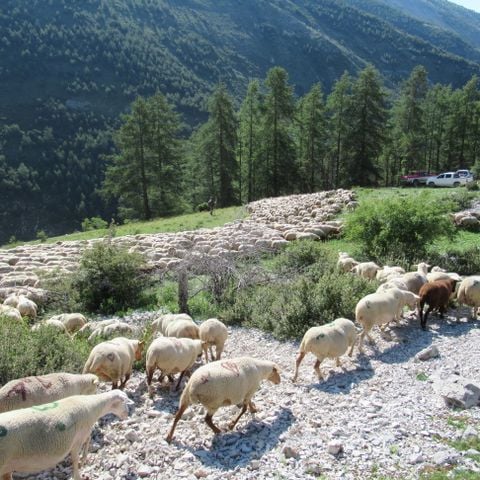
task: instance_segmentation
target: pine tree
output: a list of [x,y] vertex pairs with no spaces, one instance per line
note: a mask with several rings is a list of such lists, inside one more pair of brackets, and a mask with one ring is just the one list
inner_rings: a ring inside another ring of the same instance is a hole
[[239,132],[238,136],[239,156],[244,166],[240,171],[241,186],[245,185],[247,203],[257,198],[257,184],[259,180],[258,163],[260,157],[261,141],[261,133],[259,127],[261,124],[261,103],[260,84],[258,80],[254,80],[249,83],[246,95],[239,112]]
[[309,192],[314,192],[321,186],[326,189],[329,185],[329,180],[325,163],[324,165],[326,133],[325,109],[321,85],[317,83],[311,89],[299,102],[298,107],[298,148],[299,152],[298,157],[300,168],[301,190]]
[[329,148],[329,155],[331,159],[331,185],[336,188],[343,184],[341,177],[344,170],[344,146],[348,131],[349,122],[348,121],[348,113],[350,108],[352,80],[349,74],[345,72],[340,79],[335,82],[332,91],[327,99],[327,112],[329,116],[328,126],[329,136],[328,142]]
[[349,123],[348,142],[349,158],[348,177],[351,185],[358,185],[363,186],[376,184],[379,176],[378,161],[385,139],[387,114],[385,100],[386,95],[378,71],[370,65],[361,71],[353,86],[349,112]]
[[266,190],[265,194],[276,196],[283,193],[292,193],[296,180],[295,151],[291,131],[294,109],[293,89],[288,83],[288,74],[282,67],[275,67],[269,70],[265,83],[268,90],[265,100],[265,109],[263,125],[263,131],[264,147],[268,153],[264,156],[267,162],[265,169],[267,175]]

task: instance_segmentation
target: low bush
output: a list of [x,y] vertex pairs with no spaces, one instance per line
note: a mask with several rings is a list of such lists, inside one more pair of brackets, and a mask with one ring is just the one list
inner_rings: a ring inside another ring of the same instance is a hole
[[381,202],[375,201],[363,202],[347,219],[345,229],[347,239],[361,243],[363,251],[369,258],[384,262],[386,258],[404,258],[408,263],[412,263],[414,259],[425,257],[428,245],[434,240],[444,236],[453,237],[455,232],[454,226],[446,214],[454,208],[451,202],[445,201],[433,201],[431,196],[425,193],[414,198],[397,198],[385,199]]
[[106,229],[108,226],[108,222],[99,217],[93,217],[89,218],[85,218],[82,222],[81,224],[82,228],[82,231],[88,231],[102,229]]
[[54,328],[47,326],[36,331],[31,331],[27,322],[4,318],[0,318],[0,384],[4,384],[12,379],[34,375],[38,375],[60,371],[80,373],[87,358],[91,347],[84,339],[72,339]]
[[93,245],[94,247],[85,251],[81,259],[79,267],[73,276],[71,288],[78,297],[78,301],[82,310],[90,312],[109,314],[134,308],[146,307],[152,300],[146,291],[150,281],[144,272],[146,265],[144,257],[137,253],[128,252],[125,248],[117,246],[110,241],[106,240]]
[[433,265],[437,265],[451,272],[456,272],[461,275],[477,275],[480,271],[480,245],[475,246],[470,246],[464,249],[457,248],[453,249],[449,249],[445,252],[441,253],[434,251],[429,252],[427,257],[429,262]]

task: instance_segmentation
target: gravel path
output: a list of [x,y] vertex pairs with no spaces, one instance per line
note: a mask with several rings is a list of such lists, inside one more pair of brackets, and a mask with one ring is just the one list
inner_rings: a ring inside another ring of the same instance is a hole
[[[164,384],[152,399],[148,398],[143,373],[137,372],[127,386],[127,394],[136,401],[130,418],[122,422],[106,416],[96,427],[87,465],[81,470],[85,478],[102,480],[117,479],[189,479],[204,478],[212,480],[237,479],[343,479],[416,478],[429,465],[438,466],[447,462],[480,472],[480,465],[442,442],[438,438],[457,439],[463,432],[449,425],[448,419],[460,417],[473,428],[480,429],[480,408],[461,411],[451,410],[433,390],[431,376],[439,372],[458,373],[479,383],[480,324],[462,318],[457,323],[451,313],[447,322],[432,317],[428,332],[420,331],[417,320],[405,321],[382,337],[375,331],[376,346],[366,345],[364,356],[355,352],[352,361],[345,356],[342,369],[329,360],[322,365],[327,380],[318,383],[313,371],[314,357],[308,355],[302,366],[297,384],[291,382],[298,342],[279,342],[259,330],[231,327],[224,357],[251,355],[275,360],[282,368],[282,384],[276,385],[264,382],[254,398],[259,411],[253,418],[249,413],[241,419],[235,431],[215,436],[203,421],[202,406],[190,407],[177,427],[173,443],[169,445],[165,440],[178,404],[179,395]],[[415,361],[414,355],[430,344],[436,344],[441,357],[422,362]],[[218,410],[214,420],[222,429],[236,411],[236,406]],[[32,478],[67,478],[71,470],[66,464],[52,471]],[[344,450],[336,455],[328,452],[340,447]]]

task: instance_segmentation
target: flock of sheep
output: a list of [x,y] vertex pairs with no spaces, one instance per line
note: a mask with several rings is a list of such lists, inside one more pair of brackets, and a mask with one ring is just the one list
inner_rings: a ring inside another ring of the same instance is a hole
[[[80,313],[65,313],[36,324],[35,329],[47,323],[70,335],[87,334],[92,342],[99,336],[114,337],[93,347],[81,374],[59,373],[13,380],[0,389],[0,475],[3,480],[11,479],[13,472],[34,473],[54,466],[71,454],[74,480],[80,480],[80,467],[88,452],[91,432],[95,423],[101,416],[112,413],[122,419],[128,417],[128,406],[133,403],[122,390],[131,376],[134,362],[141,359],[144,346],[141,340],[124,337],[135,333],[130,325],[117,321],[88,322]],[[221,432],[211,418],[222,406],[237,405],[242,409],[227,427],[233,429],[247,409],[253,414],[256,410],[252,399],[263,379],[278,385],[281,379],[279,367],[269,360],[244,357],[221,359],[228,333],[224,324],[216,319],[210,319],[198,325],[187,314],[165,314],[154,320],[150,328],[159,334],[148,347],[146,354],[146,381],[150,395],[154,396],[153,379],[156,370],[160,371],[158,382],[162,383],[166,376],[173,386],[175,373],[179,375],[174,388],[179,389],[185,376],[189,376],[179,400],[179,406],[166,440],[171,442],[178,423],[189,405],[200,402],[206,410],[205,423],[216,433]],[[333,358],[340,366],[340,357],[346,353],[352,356],[356,344],[361,352],[365,335],[371,340],[370,331],[377,324],[383,332],[390,321],[400,321],[405,305],[411,308],[417,306],[421,326],[425,329],[429,313],[436,308],[443,315],[451,298],[456,296],[458,303],[473,307],[472,316],[476,318],[480,303],[480,275],[462,279],[458,274],[435,267],[429,272],[429,265],[420,262],[415,272],[406,272],[400,267],[380,267],[373,262],[358,262],[346,253],[340,253],[337,266],[343,272],[382,282],[377,291],[360,299],[356,306],[355,317],[358,327],[352,320],[340,318],[329,324],[311,328],[304,335],[295,364],[293,382],[297,380],[302,361],[309,351],[316,357],[314,369],[319,379],[323,378],[321,364],[325,358]],[[335,195],[323,191],[321,196],[311,197],[310,207],[301,209],[294,203],[286,213],[278,199],[268,199],[257,205],[251,204],[253,221],[267,225],[270,231],[281,232],[280,238],[274,239],[253,235],[257,244],[288,241],[305,238],[321,238],[330,227],[333,233],[340,227],[327,218],[342,206],[355,207],[353,198],[344,191],[337,191]],[[19,285],[23,290],[4,284],[0,314],[20,319],[24,316],[36,318],[35,290],[38,283]],[[112,391],[96,394],[99,380],[112,382]],[[241,246],[229,232],[229,246],[241,252]],[[203,355],[206,363],[190,374],[192,367]],[[284,216],[284,223],[279,222],[280,210]],[[203,244],[206,253],[213,249]],[[319,226],[319,221],[324,222],[324,231]],[[7,264],[14,267],[18,259]],[[292,219],[298,215],[294,228]],[[183,248],[188,249],[185,236]],[[327,209],[320,206],[322,202],[327,204]]]

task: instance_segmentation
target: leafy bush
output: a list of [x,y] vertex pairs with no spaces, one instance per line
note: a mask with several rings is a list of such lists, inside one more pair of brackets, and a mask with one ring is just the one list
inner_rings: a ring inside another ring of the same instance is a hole
[[43,230],[41,230],[36,233],[36,237],[41,243],[45,243],[47,241],[48,237],[47,233]]
[[75,272],[71,286],[73,290],[77,292],[80,305],[87,311],[109,314],[130,309],[146,306],[151,300],[146,294],[146,288],[150,281],[143,272],[146,265],[143,256],[137,253],[130,253],[125,248],[114,245],[111,241],[106,240],[96,244],[90,249],[85,251],[80,262],[79,269]]
[[91,346],[83,339],[72,339],[54,328],[47,326],[36,331],[31,331],[27,322],[4,318],[0,318],[0,384],[4,384],[13,379],[27,376],[44,374],[59,371],[80,372],[88,356]]
[[347,238],[360,243],[366,255],[373,259],[382,261],[388,257],[393,258],[405,258],[410,264],[414,259],[424,257],[429,243],[442,236],[453,237],[455,230],[453,224],[445,214],[453,208],[451,202],[443,201],[434,201],[429,194],[425,193],[415,198],[398,198],[386,199],[380,202],[376,201],[364,202],[347,218],[345,229]]
[[473,192],[466,189],[461,189],[463,190],[458,190],[452,193],[451,197],[450,197],[454,204],[454,211],[464,210],[470,208],[472,204],[473,199],[477,198],[479,196]]
[[204,202],[199,204],[195,207],[195,211],[199,212],[208,211],[209,209],[209,208],[206,202]]
[[445,252],[441,253],[433,251],[429,253],[427,258],[432,265],[438,265],[447,270],[447,271],[456,272],[461,275],[476,275],[480,270],[480,246],[470,246],[464,249],[450,249]]
[[480,189],[478,181],[474,181],[466,184],[466,189],[469,191],[479,191]]
[[102,229],[106,229],[108,226],[108,222],[99,217],[93,217],[89,218],[85,218],[82,222],[81,224],[82,228],[82,231],[88,231]]

